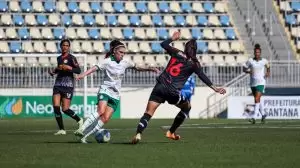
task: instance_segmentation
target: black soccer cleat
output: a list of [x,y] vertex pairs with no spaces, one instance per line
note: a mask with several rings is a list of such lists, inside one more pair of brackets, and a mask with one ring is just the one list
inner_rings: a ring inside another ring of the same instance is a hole
[[254,118],[252,118],[248,120],[251,124],[255,124],[256,122]]
[[265,120],[267,116],[266,114],[264,115],[262,115],[261,122],[263,124],[267,123],[266,122]]

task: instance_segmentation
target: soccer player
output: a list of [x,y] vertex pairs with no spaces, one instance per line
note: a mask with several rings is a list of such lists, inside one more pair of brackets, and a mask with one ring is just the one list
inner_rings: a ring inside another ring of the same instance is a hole
[[123,56],[125,55],[126,50],[125,45],[121,42],[115,40],[111,42],[111,49],[107,55],[106,53],[106,57],[103,62],[100,62],[85,72],[77,76],[77,80],[83,79],[86,76],[98,70],[101,70],[105,72],[105,77],[103,82],[97,94],[98,102],[97,112],[91,114],[80,128],[73,133],[80,138],[82,143],[87,143],[86,138],[90,135],[101,129],[103,125],[107,123],[116,109],[118,105],[120,100],[121,82],[127,68],[131,68],[140,71],[152,71],[157,73],[161,72],[157,68],[145,67],[135,65],[133,62],[127,60],[123,60]]
[[195,75],[191,75],[187,80],[184,85],[181,91],[181,93],[182,97],[190,102],[191,102],[191,98],[193,94],[194,96],[195,84]]
[[250,85],[254,99],[255,103],[254,112],[250,117],[252,119],[248,120],[253,124],[255,124],[255,115],[257,115],[259,111],[262,115],[261,122],[264,123],[267,116],[266,114],[263,114],[262,107],[260,103],[260,100],[263,93],[264,93],[266,82],[265,78],[269,77],[270,75],[270,67],[268,61],[264,58],[261,57],[261,49],[259,44],[255,44],[254,53],[254,58],[249,58],[249,59],[245,64],[243,68],[243,71],[250,74]]
[[60,109],[60,107],[62,107],[62,111],[67,115],[74,119],[78,123],[79,127],[83,124],[83,120],[76,115],[75,112],[70,109],[69,110],[70,106],[73,95],[74,89],[74,78],[73,73],[78,74],[82,71],[81,70],[77,61],[76,57],[71,54],[70,53],[70,41],[67,39],[65,39],[60,42],[60,45],[62,53],[61,55],[57,57],[57,62],[58,66],[54,69],[49,71],[49,75],[53,76],[57,74],[55,82],[53,89],[53,95],[52,99],[53,103],[53,107],[56,120],[59,128],[58,132],[55,133],[55,135],[65,135],[66,133],[63,122],[62,115]]
[[136,134],[132,140],[133,145],[137,143],[141,140],[141,135],[147,126],[149,121],[161,103],[167,102],[180,108],[180,112],[176,116],[172,125],[166,134],[166,137],[175,140],[179,140],[180,136],[175,133],[178,127],[182,124],[189,114],[190,108],[191,110],[191,105],[189,101],[182,98],[180,92],[183,86],[189,77],[192,73],[196,73],[201,80],[208,86],[216,92],[221,94],[225,94],[226,90],[222,88],[216,88],[203,72],[200,63],[196,57],[197,45],[196,40],[192,39],[186,43],[184,51],[179,50],[168,45],[173,41],[177,40],[181,37],[179,32],[175,32],[172,36],[172,38],[164,41],[161,44],[162,48],[164,48],[171,57],[171,58],[166,68],[160,75],[157,79],[157,82],[153,89],[151,94],[144,114],[141,118],[137,127]]

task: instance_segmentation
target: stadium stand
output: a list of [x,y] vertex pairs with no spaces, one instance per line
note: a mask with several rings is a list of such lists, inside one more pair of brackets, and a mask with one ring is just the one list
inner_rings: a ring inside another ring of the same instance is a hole
[[[57,53],[59,49],[58,41],[64,38],[68,38],[72,40],[72,52],[77,53],[88,53],[91,57],[99,59],[104,53],[108,51],[107,43],[112,39],[119,39],[125,42],[131,59],[140,63],[162,66],[167,62],[167,58],[159,43],[163,40],[169,38],[174,31],[180,30],[182,34],[182,39],[173,45],[183,50],[185,40],[192,38],[197,39],[199,57],[204,65],[237,65],[243,62],[247,58],[244,54],[244,48],[230,18],[225,1],[116,1],[70,1],[58,0],[59,1],[18,0],[6,1],[0,1],[0,10],[1,14],[0,23],[0,38],[2,41],[0,47],[0,53]],[[40,64],[39,59],[27,59],[28,63]],[[87,59],[90,64],[94,63],[96,59]]]

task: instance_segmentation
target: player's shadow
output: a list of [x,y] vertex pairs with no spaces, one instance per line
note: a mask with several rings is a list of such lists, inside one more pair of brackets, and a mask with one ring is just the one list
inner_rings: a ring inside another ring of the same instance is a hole
[[[160,141],[159,141],[153,142],[155,141],[149,142],[147,142],[143,141],[145,142],[140,142],[137,144],[165,144],[169,143],[167,144],[173,143],[175,142]],[[134,145],[136,144],[132,144],[132,142],[110,142],[110,144],[117,145]]]
[[74,144],[80,144],[80,142],[76,141],[55,141],[57,142],[51,141],[47,141],[42,143],[51,144],[67,144],[65,143]]

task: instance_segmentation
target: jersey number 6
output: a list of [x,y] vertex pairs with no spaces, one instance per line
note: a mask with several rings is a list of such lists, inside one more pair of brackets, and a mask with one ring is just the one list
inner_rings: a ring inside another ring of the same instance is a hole
[[177,59],[175,58],[171,58],[170,63],[168,66],[166,70],[170,75],[174,76],[178,76],[180,73],[181,69],[180,68],[184,65],[181,63],[176,64]]

